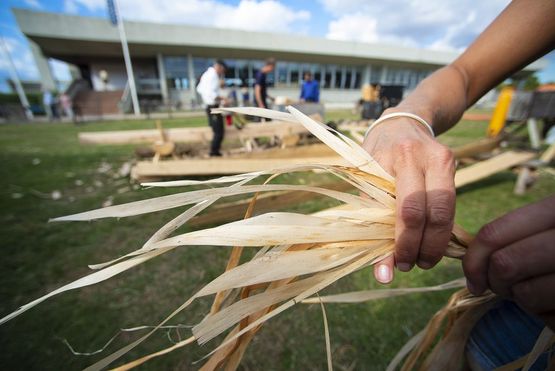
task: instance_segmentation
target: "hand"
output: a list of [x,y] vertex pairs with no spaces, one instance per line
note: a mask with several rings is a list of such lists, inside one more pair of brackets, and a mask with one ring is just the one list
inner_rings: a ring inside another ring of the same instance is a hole
[[477,296],[488,288],[500,296],[512,299],[525,310],[540,315],[551,329],[555,329],[555,195],[542,201],[516,210],[484,226],[471,244],[463,260],[463,268],[468,281],[469,290]]
[[374,274],[378,282],[387,283],[393,279],[393,269],[394,263],[400,271],[409,271],[415,264],[424,269],[429,269],[436,265],[442,257],[449,241],[454,221],[455,205],[455,196],[454,177],[455,167],[453,154],[448,148],[437,142],[423,126],[411,119],[402,117],[385,121],[374,128],[363,143],[363,147],[396,179],[396,216],[395,238],[396,244],[394,257],[390,257],[375,265]]

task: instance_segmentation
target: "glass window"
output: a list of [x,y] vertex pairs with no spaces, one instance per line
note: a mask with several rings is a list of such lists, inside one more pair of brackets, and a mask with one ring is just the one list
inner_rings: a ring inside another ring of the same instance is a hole
[[362,69],[359,67],[353,69],[354,72],[352,76],[351,87],[353,89],[358,89],[361,87],[362,75]]
[[275,83],[279,86],[286,86],[287,84],[288,67],[288,63],[286,62],[277,62],[275,71],[276,79]]
[[339,66],[336,66],[334,73],[334,83],[332,87],[333,88],[339,89],[342,88],[342,82],[343,84],[342,75],[343,68]]
[[352,68],[350,67],[344,67],[345,81],[343,88],[348,89],[352,88],[351,87],[352,75]]
[[199,81],[201,75],[212,65],[213,65],[213,61],[212,59],[204,58],[200,58],[194,57],[193,60],[193,69],[195,78]]
[[301,78],[300,68],[300,64],[298,63],[289,63],[290,83],[291,86],[298,86],[299,82]]
[[335,88],[336,80],[336,72],[337,66],[335,65],[328,65],[326,66],[325,75],[325,87],[331,89]]
[[370,75],[370,83],[379,83],[381,82],[382,66],[373,65],[371,66]]
[[320,65],[314,65],[313,76],[314,80],[318,81],[319,83],[322,79],[322,70]]

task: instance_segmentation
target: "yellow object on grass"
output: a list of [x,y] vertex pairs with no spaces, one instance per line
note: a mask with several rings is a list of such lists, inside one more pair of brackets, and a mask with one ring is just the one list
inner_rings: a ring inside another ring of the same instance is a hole
[[491,119],[487,129],[487,137],[496,137],[501,131],[505,127],[506,120],[514,91],[514,87],[504,87],[501,91],[494,111]]

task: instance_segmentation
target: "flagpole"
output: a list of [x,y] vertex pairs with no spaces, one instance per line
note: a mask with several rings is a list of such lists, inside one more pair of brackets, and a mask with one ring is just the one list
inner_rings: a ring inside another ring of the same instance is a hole
[[2,49],[6,59],[8,60],[10,74],[13,81],[22,106],[23,106],[26,116],[28,120],[32,120],[34,117],[32,111],[30,110],[30,106],[20,81],[14,64],[8,49],[5,43],[4,38],[0,36],[0,40],[2,45]]
[[130,57],[128,47],[124,26],[118,1],[116,0],[112,0],[115,6],[117,23],[118,28],[123,51],[124,58],[132,101],[135,116],[137,116],[141,114],[140,108],[138,100],[137,93],[133,71]]

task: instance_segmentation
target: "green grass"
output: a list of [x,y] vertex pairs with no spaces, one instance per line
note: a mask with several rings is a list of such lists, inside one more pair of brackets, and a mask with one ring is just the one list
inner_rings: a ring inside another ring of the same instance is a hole
[[[78,131],[152,128],[153,121],[87,123],[78,127],[68,124],[29,124],[0,126],[0,227],[2,255],[0,262],[0,316],[6,315],[18,307],[88,272],[87,264],[101,262],[133,250],[141,245],[156,229],[181,210],[175,210],[119,220],[105,220],[89,223],[46,223],[50,218],[99,207],[111,196],[119,203],[165,194],[170,191],[134,189],[125,177],[114,177],[114,171],[98,172],[100,167],[110,164],[114,170],[133,158],[133,146],[80,146],[76,139]],[[156,324],[204,284],[222,272],[229,249],[220,247],[187,247],[178,249],[101,284],[55,297],[0,327],[0,370],[42,370],[81,369],[103,356],[73,356],[59,339],[64,337],[79,351],[90,351],[101,347],[119,328]],[[356,369],[381,370],[409,337],[421,329],[433,313],[444,304],[449,292],[389,299],[366,304],[327,306],[335,365],[347,367],[355,362]],[[318,305],[296,307],[271,320],[258,335],[245,356],[242,369],[296,370],[325,368],[325,349],[321,313]],[[505,172],[459,190],[456,221],[472,232],[476,232],[480,226],[510,210],[549,195],[555,187],[553,176],[542,174],[532,191],[520,198],[512,194],[515,177],[511,172]],[[460,263],[446,260],[431,271],[414,270],[406,274],[398,274],[392,286],[419,286],[440,283],[461,276]],[[203,347],[192,346],[152,361],[143,366],[143,370],[189,369],[199,367],[190,365],[214,348],[215,342]],[[486,123],[464,122],[441,139],[451,145],[467,143],[483,136]],[[378,287],[368,269],[344,279],[325,291],[329,293]],[[170,345],[166,333],[160,332],[126,356],[123,360],[130,360]],[[177,317],[171,323],[196,324],[209,307],[210,300],[204,298]],[[205,117],[165,121],[165,127],[205,125]],[[121,335],[108,349],[105,355],[138,337],[138,333]],[[330,206],[330,202],[314,201],[294,208],[307,212]],[[303,181],[307,183],[321,180],[322,174],[304,177],[286,176],[282,181]],[[327,119],[354,118],[347,110],[327,114]],[[62,198],[54,201],[48,196],[55,190],[61,192]]]

